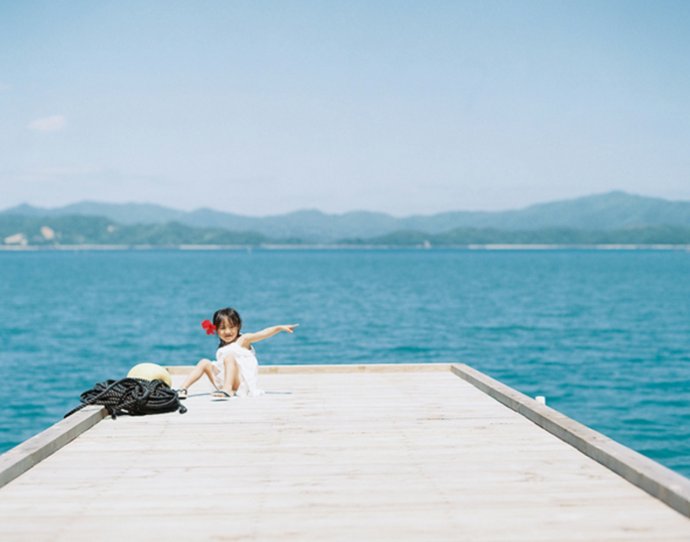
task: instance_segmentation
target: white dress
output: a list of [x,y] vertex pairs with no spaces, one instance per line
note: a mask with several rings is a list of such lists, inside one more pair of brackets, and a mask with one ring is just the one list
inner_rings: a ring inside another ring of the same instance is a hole
[[237,391],[237,396],[253,396],[262,395],[264,392],[258,388],[257,382],[258,378],[258,362],[254,348],[251,345],[249,349],[243,347],[236,341],[218,349],[216,353],[216,361],[212,362],[215,369],[215,383],[218,388],[223,387],[225,375],[224,358],[229,354],[233,355],[240,370],[240,385]]

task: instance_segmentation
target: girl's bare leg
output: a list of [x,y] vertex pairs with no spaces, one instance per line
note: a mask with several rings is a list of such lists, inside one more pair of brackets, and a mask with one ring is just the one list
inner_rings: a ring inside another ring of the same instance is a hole
[[190,386],[196,382],[205,374],[208,376],[212,383],[214,383],[213,365],[211,361],[207,359],[201,359],[189,374],[180,388],[180,389],[187,390]]
[[225,378],[222,390],[231,395],[239,389],[240,381],[240,372],[239,367],[233,355],[229,355],[224,358],[224,376]]

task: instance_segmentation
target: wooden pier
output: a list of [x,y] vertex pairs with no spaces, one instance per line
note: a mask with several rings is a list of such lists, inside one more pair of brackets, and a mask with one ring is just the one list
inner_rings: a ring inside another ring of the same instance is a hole
[[[266,396],[214,401],[205,382],[191,388],[187,413],[110,419],[98,407],[90,407],[0,457],[0,536],[1,541],[162,540],[442,540],[465,541],[690,541],[690,481],[464,365],[440,365],[301,366],[263,367],[260,382]],[[180,368],[171,371],[178,384],[182,378]]]

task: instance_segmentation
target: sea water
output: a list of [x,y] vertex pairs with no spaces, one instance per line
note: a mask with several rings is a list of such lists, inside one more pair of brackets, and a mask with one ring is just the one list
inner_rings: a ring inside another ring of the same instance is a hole
[[3,407],[0,411],[0,451],[6,450],[57,421],[79,402],[79,394],[101,380],[122,378],[134,364],[145,361],[163,364],[192,364],[215,353],[216,338],[205,335],[199,324],[221,306],[236,306],[248,331],[279,323],[300,323],[295,335],[282,334],[257,345],[260,364],[316,364],[464,362],[531,396],[544,395],[549,406],[690,477],[690,251],[519,250],[515,251],[433,250],[299,250],[178,251],[174,250],[0,252],[0,376]]

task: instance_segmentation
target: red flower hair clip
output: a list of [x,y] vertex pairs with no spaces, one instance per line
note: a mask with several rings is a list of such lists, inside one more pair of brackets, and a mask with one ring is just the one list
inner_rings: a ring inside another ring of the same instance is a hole
[[215,334],[216,330],[216,326],[209,320],[205,320],[201,323],[201,327],[205,330],[207,335]]

